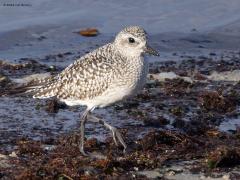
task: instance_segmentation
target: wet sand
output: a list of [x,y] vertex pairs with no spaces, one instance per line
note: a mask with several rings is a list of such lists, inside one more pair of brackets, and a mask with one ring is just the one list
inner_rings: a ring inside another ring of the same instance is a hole
[[[88,179],[101,178],[133,178],[142,179],[149,178],[182,179],[189,177],[197,179],[211,177],[234,179],[239,178],[240,151],[239,136],[239,121],[234,120],[239,118],[240,90],[239,82],[230,74],[234,70],[238,70],[240,66],[240,57],[238,51],[232,51],[221,56],[211,53],[206,56],[181,55],[182,61],[160,61],[151,63],[149,79],[145,89],[136,97],[103,110],[97,110],[94,114],[105,119],[111,124],[119,128],[124,135],[128,145],[128,154],[123,154],[121,148],[114,145],[110,133],[99,125],[87,124],[87,133],[86,149],[98,157],[94,159],[83,157],[79,152],[78,146],[79,136],[79,113],[84,109],[75,107],[70,108],[51,100],[35,100],[28,96],[6,95],[9,89],[13,89],[18,85],[10,81],[12,77],[21,77],[31,74],[50,71],[54,74],[60,71],[61,67],[52,69],[46,65],[40,65],[36,62],[31,60],[28,66],[14,65],[2,65],[1,70],[10,80],[1,85],[1,118],[0,143],[1,177],[5,179],[48,178],[60,178],[71,179],[84,178]],[[227,80],[213,78],[212,72],[222,77],[221,73],[228,73]],[[228,125],[231,121],[235,121],[235,125]],[[163,71],[165,74],[162,78]]]

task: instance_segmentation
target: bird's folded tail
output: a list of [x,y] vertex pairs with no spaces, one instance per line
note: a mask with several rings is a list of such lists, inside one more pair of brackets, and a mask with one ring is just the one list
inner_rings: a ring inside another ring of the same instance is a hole
[[58,92],[58,87],[57,89],[58,83],[55,82],[44,86],[38,87],[32,88],[34,89],[29,89],[29,90],[25,92],[30,93],[33,95],[33,98],[37,98],[41,99],[48,98],[56,96]]
[[46,98],[55,96],[54,92],[56,92],[57,91],[53,89],[55,88],[57,84],[57,80],[56,76],[54,77],[47,77],[43,79],[37,79],[24,83],[19,83],[19,79],[13,79],[12,82],[14,85],[0,89],[0,96],[19,95],[30,95],[34,97],[35,98]]

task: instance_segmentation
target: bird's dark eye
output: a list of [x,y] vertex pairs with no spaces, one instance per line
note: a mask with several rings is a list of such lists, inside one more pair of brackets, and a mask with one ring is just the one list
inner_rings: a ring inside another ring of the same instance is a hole
[[129,43],[134,43],[135,41],[135,39],[130,37],[128,40],[129,40]]

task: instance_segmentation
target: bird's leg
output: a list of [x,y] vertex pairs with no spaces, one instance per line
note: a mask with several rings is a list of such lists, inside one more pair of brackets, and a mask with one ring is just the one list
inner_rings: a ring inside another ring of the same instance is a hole
[[89,156],[85,153],[84,148],[84,140],[85,128],[85,124],[87,120],[87,117],[88,113],[92,110],[90,110],[87,108],[83,113],[80,118],[81,123],[80,132],[80,136],[81,134],[80,139],[80,146],[79,144],[80,152],[85,156]]
[[118,144],[117,140],[119,141],[124,148],[124,153],[125,153],[127,146],[123,139],[121,134],[118,130],[118,129],[112,126],[102,119],[96,117],[92,115],[89,115],[89,121],[98,123],[102,124],[112,132],[113,139],[116,145],[118,146]]

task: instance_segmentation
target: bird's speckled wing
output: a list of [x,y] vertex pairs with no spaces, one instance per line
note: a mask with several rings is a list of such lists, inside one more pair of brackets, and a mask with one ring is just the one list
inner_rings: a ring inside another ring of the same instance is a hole
[[81,100],[90,99],[97,96],[102,94],[108,87],[113,77],[112,63],[114,63],[112,55],[109,53],[111,46],[108,44],[84,56],[69,66],[64,70],[50,82],[40,88],[36,89],[34,97],[37,98],[41,98],[56,97],[60,99],[70,99],[72,98]]

